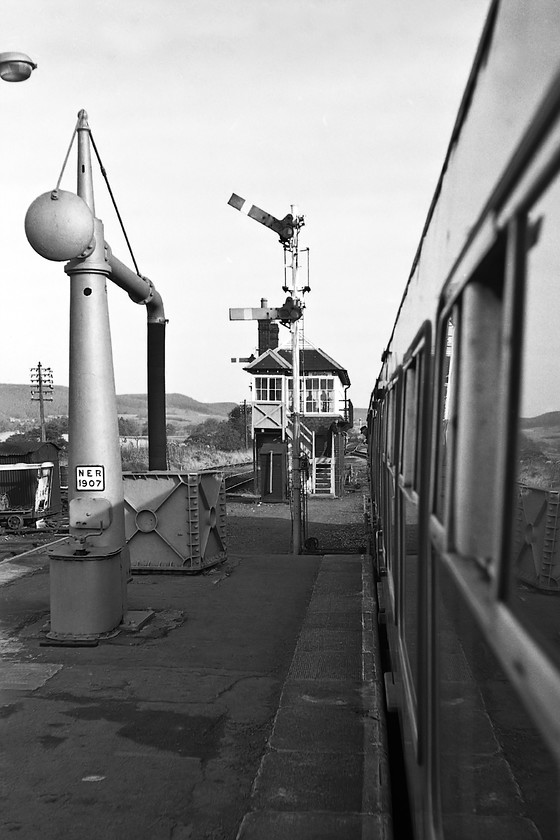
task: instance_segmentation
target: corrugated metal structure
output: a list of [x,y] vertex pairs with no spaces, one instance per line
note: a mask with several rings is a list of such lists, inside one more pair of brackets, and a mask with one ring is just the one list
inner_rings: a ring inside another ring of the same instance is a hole
[[54,465],[52,478],[51,495],[49,509],[45,515],[49,516],[58,514],[61,510],[61,502],[60,457],[60,448],[56,443],[48,442],[8,442],[0,443],[0,465],[14,464],[18,463],[37,464],[49,462]]
[[0,524],[7,527],[11,530],[18,530],[37,521],[48,515],[51,508],[51,496],[54,467],[52,463],[46,462],[42,464],[27,464],[23,463],[0,465]]
[[151,471],[147,473],[124,473],[125,533],[130,553],[131,571],[136,572],[159,572],[166,571],[192,573],[217,564],[226,559],[226,516],[225,483],[223,473],[216,471],[196,473],[179,473],[168,471]]

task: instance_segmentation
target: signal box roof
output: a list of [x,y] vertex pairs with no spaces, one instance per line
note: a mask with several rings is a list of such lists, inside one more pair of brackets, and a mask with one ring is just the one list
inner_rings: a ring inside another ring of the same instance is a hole
[[[302,352],[301,371],[301,376],[318,375],[333,375],[338,377],[344,386],[351,386],[348,372],[323,351],[318,348],[305,347]],[[292,370],[292,350],[287,348],[277,348],[273,350],[268,350],[243,369],[254,375],[265,374],[290,375]]]

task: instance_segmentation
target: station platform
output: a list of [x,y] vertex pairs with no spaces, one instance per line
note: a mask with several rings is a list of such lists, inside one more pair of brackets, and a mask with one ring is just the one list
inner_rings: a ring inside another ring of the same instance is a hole
[[42,550],[0,564],[0,687],[1,789],[0,836],[31,840],[203,840],[278,840],[347,840],[391,837],[390,792],[371,562],[367,554],[290,555],[277,540],[268,552],[228,550],[228,561],[199,575],[136,574],[128,587],[128,616],[117,634],[93,647],[55,647],[48,645],[49,597],[48,556]]

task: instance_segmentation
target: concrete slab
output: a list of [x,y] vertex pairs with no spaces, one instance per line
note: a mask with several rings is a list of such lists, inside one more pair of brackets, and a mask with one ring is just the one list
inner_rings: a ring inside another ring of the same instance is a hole
[[352,611],[332,612],[326,610],[314,611],[307,614],[305,627],[307,631],[312,628],[333,630],[340,629],[346,629],[361,632],[362,624],[361,610]]
[[390,820],[384,815],[338,814],[316,812],[312,813],[299,813],[265,811],[248,813],[244,819],[237,840],[286,840],[286,838],[297,838],[297,840],[357,840],[391,840],[392,836]]
[[337,612],[347,613],[360,612],[361,606],[361,591],[344,592],[325,586],[323,590],[318,592],[317,596],[310,607],[310,611],[314,613],[326,612],[331,614]]
[[298,650],[290,671],[290,679],[314,679],[361,680],[361,652],[359,648],[350,651],[334,650]]
[[302,751],[316,753],[354,753],[361,754],[363,750],[363,729],[361,719],[357,710],[347,706],[322,705],[303,703],[280,708],[277,714],[273,733],[269,742],[272,749],[279,751]]
[[362,813],[362,772],[363,752],[346,754],[336,753],[322,753],[318,761],[316,753],[300,751],[280,752],[269,750],[264,758],[255,784],[252,803],[253,810],[297,811],[305,813],[320,811],[339,813]]
[[2,688],[5,691],[33,691],[42,686],[58,672],[63,666],[58,664],[34,663],[2,662],[1,674]]
[[306,626],[302,631],[298,643],[298,650],[303,651],[315,651],[319,649],[327,649],[331,651],[344,651],[360,647],[362,630],[361,627],[355,629],[341,628],[318,628],[314,626]]
[[363,711],[363,695],[362,686],[352,681],[337,680],[334,684],[332,680],[298,680],[292,678],[284,684],[281,700],[281,708],[287,708],[293,705],[301,705],[333,707],[346,707],[352,709],[357,715]]
[[154,610],[130,610],[125,615],[119,629],[127,631],[137,631],[141,629],[153,618],[155,614]]

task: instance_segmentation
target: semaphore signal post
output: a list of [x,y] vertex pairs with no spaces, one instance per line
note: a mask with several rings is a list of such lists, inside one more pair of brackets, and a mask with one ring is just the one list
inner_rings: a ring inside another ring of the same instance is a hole
[[230,320],[278,320],[291,329],[292,349],[293,401],[292,418],[292,549],[294,554],[300,554],[302,549],[303,495],[301,468],[301,410],[300,377],[300,321],[303,315],[304,305],[302,295],[310,290],[308,283],[302,287],[298,287],[299,255],[299,232],[304,224],[304,216],[297,216],[297,209],[292,205],[291,212],[282,219],[278,219],[233,193],[228,204],[277,233],[284,250],[284,283],[282,290],[289,295],[283,305],[277,308],[237,309],[230,309]]

